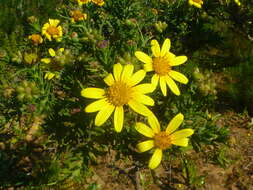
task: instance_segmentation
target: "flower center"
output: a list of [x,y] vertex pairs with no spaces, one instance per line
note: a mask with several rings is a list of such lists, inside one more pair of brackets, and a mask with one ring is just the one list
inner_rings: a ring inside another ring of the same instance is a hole
[[169,63],[169,60],[164,57],[157,57],[153,58],[153,66],[154,70],[158,75],[163,76],[168,74],[171,69],[171,67]]
[[107,97],[109,102],[115,106],[122,106],[128,103],[131,98],[131,95],[132,91],[131,87],[127,85],[127,84],[120,81],[118,82],[117,82],[108,88],[106,92],[106,97]]
[[154,138],[155,146],[158,148],[163,149],[161,150],[167,149],[170,145],[171,147],[171,141],[170,134],[169,136],[166,132],[162,131],[164,132],[160,132],[156,134],[155,134]]
[[49,26],[47,30],[47,33],[51,35],[51,36],[58,35],[59,35],[59,29],[58,31],[57,27],[53,26]]
[[81,11],[77,10],[76,10],[72,12],[74,20],[77,21],[82,20],[80,19],[84,19],[84,16]]
[[203,1],[201,0],[193,0],[193,2],[195,2],[199,4],[203,3]]
[[31,38],[33,42],[38,43],[40,42],[40,37],[41,39],[40,35],[36,34],[32,34]]

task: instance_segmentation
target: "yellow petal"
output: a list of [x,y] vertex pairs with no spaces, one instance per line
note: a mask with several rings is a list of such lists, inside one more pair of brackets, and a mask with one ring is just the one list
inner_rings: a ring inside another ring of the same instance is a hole
[[144,70],[140,70],[138,71],[132,75],[131,79],[130,80],[128,83],[128,85],[133,86],[134,86],[142,81],[146,75],[146,72]]
[[59,23],[60,21],[57,19],[49,19],[49,23],[54,26],[56,27]]
[[60,52],[64,52],[65,49],[64,48],[60,48],[59,50]]
[[142,142],[138,144],[137,143],[137,148],[140,152],[144,152],[149,150],[153,148],[154,146],[154,141],[152,140],[149,140]]
[[51,48],[48,49],[50,50],[48,50],[51,57],[54,57],[56,55],[55,51]]
[[175,66],[180,65],[186,62],[187,61],[187,57],[185,56],[178,56],[174,58],[173,61],[170,62],[171,67],[172,66]]
[[122,65],[119,63],[118,63],[114,65],[113,68],[113,72],[115,80],[118,81],[120,80],[122,71]]
[[128,64],[124,66],[121,77],[121,81],[125,81],[126,82],[130,81],[130,79],[133,73],[134,67],[132,64]]
[[188,143],[189,139],[187,138],[183,138],[179,139],[173,140],[170,142],[175,145],[180,146],[187,147],[188,145]]
[[105,98],[98,100],[90,104],[85,108],[85,112],[89,113],[98,111],[102,109],[108,105],[106,104],[109,104],[106,98]]
[[159,57],[160,55],[160,48],[159,44],[157,40],[152,40],[151,43],[151,48],[152,52],[155,57]]
[[155,90],[158,84],[159,79],[159,75],[155,74],[152,76],[151,83],[153,86]]
[[137,123],[136,124],[135,129],[140,133],[145,136],[147,137],[151,137],[150,138],[154,137],[154,133],[153,130],[143,123],[139,122]]
[[108,76],[104,78],[104,82],[109,86],[112,86],[115,82],[112,74],[110,73],[111,74],[107,75]]
[[175,80],[181,83],[186,84],[188,83],[188,78],[184,75],[176,71],[171,70],[169,73],[170,76]]
[[190,129],[184,129],[177,131],[174,133],[170,135],[172,141],[173,140],[185,138],[191,136],[194,132],[194,130]]
[[160,162],[161,164],[162,156],[162,150],[157,148],[154,152],[149,162],[149,167],[150,169],[154,169],[159,166]]
[[135,54],[135,55],[137,58],[138,59],[142,62],[148,64],[152,64],[152,62],[153,62],[151,57],[150,57],[145,53],[140,51],[136,51]]
[[43,58],[42,57],[41,62],[48,64],[52,61],[51,60],[50,58]]
[[180,95],[180,91],[178,87],[174,81],[168,76],[166,76],[165,79],[167,84],[173,93],[178,96]]
[[161,77],[160,78],[160,82],[159,80],[160,84],[160,87],[163,95],[166,96],[167,96],[167,90],[166,85],[166,81],[164,76],[163,76]]
[[153,63],[146,63],[148,64],[144,64],[144,66],[143,66],[145,71],[148,72],[155,70],[153,68]]
[[128,103],[128,104],[132,110],[133,110],[138,113],[142,115],[147,116],[151,114],[153,114],[146,106],[136,101],[132,100],[131,99]]
[[97,99],[104,98],[105,91],[103,89],[97,88],[86,88],[87,89],[84,89],[81,91],[81,95],[84,97],[88,98]]
[[182,123],[184,119],[184,118],[183,114],[180,113],[176,115],[169,123],[166,129],[166,133],[170,134],[174,132]]
[[154,114],[150,115],[148,117],[148,122],[152,129],[153,129],[154,133],[156,133],[160,132],[160,125],[158,120]]
[[95,123],[96,126],[100,126],[105,123],[105,122],[110,116],[114,110],[115,107],[113,105],[109,104],[106,107],[99,111],[97,115],[96,114]]
[[162,46],[161,53],[160,57],[161,56],[162,57],[167,53],[169,52],[171,46],[171,42],[170,39],[167,38],[164,42]]
[[123,125],[124,117],[124,113],[123,106],[119,106],[121,107],[117,107],[115,108],[114,117],[114,123],[115,131],[117,132],[121,132]]
[[132,88],[132,90],[137,92],[138,93],[147,94],[145,93],[150,93],[154,91],[154,89],[153,85],[148,83],[143,83],[145,84],[141,84],[136,86]]
[[44,77],[44,79],[50,80],[55,77],[55,74],[50,72],[47,72]]
[[154,104],[154,100],[148,96],[140,93],[134,93],[133,96],[134,96],[134,100],[135,100],[145,105],[148,105],[153,106]]

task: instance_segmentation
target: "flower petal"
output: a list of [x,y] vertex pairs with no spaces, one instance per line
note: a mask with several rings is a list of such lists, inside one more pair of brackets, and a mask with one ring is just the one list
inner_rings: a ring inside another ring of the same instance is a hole
[[172,66],[175,66],[180,65],[186,62],[187,61],[187,57],[185,56],[178,56],[174,58],[173,61],[170,62],[171,67]]
[[138,59],[142,62],[148,64],[152,64],[153,61],[152,58],[145,53],[140,51],[136,51],[135,54],[135,55],[137,58]]
[[154,133],[156,133],[160,132],[160,125],[158,120],[154,114],[153,114],[149,116],[148,117],[148,122],[152,129],[153,129]]
[[123,125],[124,117],[124,113],[123,106],[119,106],[121,107],[117,107],[115,108],[114,117],[114,123],[115,131],[117,132],[121,132]]
[[134,96],[134,100],[135,100],[145,105],[148,105],[153,106],[154,104],[154,100],[148,96],[140,93],[134,93],[133,96]]
[[115,82],[115,81],[112,74],[111,73],[104,78],[104,82],[109,86],[112,86]]
[[138,71],[132,75],[132,76],[129,82],[127,83],[131,86],[134,86],[142,81],[146,75],[146,72],[144,70],[140,70]]
[[182,123],[184,119],[184,115],[180,113],[176,115],[169,123],[166,129],[166,133],[170,134],[174,132]]
[[154,141],[152,140],[148,140],[137,144],[137,148],[140,152],[144,152],[149,150],[153,148],[154,146]]
[[114,110],[115,107],[113,105],[109,104],[108,105],[101,110],[100,110],[96,116],[95,121],[95,125],[97,126],[101,126],[110,116]]
[[119,81],[121,77],[122,69],[122,65],[119,63],[118,63],[114,65],[113,68],[113,74],[116,81]]
[[174,81],[168,76],[166,76],[165,79],[167,84],[173,93],[178,96],[180,95],[180,91],[178,87]]
[[81,95],[84,97],[88,98],[97,99],[104,98],[105,90],[98,88],[85,88],[87,89],[83,89],[81,92]]
[[161,56],[162,57],[167,53],[169,52],[171,46],[171,42],[170,39],[167,38],[164,42],[162,46],[161,53],[160,57]]
[[137,92],[138,94],[138,92],[143,94],[150,93],[154,91],[154,88],[152,84],[148,83],[143,83],[145,84],[141,84],[136,86],[132,88],[132,90]]
[[151,83],[155,89],[156,89],[156,88],[158,84],[159,79],[159,75],[155,74],[152,76]]
[[144,66],[143,66],[145,71],[148,72],[155,70],[153,68],[153,63],[146,63],[148,64],[144,64]]
[[181,83],[186,84],[188,83],[188,78],[184,75],[176,71],[171,70],[169,73],[170,76],[175,80]]
[[135,129],[140,133],[145,136],[148,137],[152,138],[153,136],[154,138],[154,133],[152,129],[143,123],[139,122],[137,123],[136,124]]
[[121,80],[126,82],[130,81],[130,79],[133,73],[134,67],[132,64],[128,64],[124,66],[121,77]]
[[188,143],[189,139],[187,138],[179,138],[181,139],[176,139],[171,141],[172,144],[179,146],[187,147],[188,145]]
[[49,48],[48,51],[51,57],[57,56],[56,55],[55,51],[51,48]]
[[102,109],[108,105],[109,104],[106,98],[105,98],[98,100],[92,103],[87,106],[86,105],[85,112],[89,113],[98,111]]
[[154,169],[161,163],[162,157],[162,150],[157,148],[154,152],[149,162],[149,167],[150,169]]
[[52,61],[51,60],[50,58],[43,58],[42,57],[41,62],[48,64]]
[[134,100],[130,100],[128,103],[128,105],[129,105],[131,109],[138,113],[142,115],[147,116],[151,114],[153,114],[146,106]]
[[151,43],[151,48],[152,52],[155,57],[159,57],[160,55],[160,48],[159,44],[157,40],[152,40]]
[[191,136],[194,132],[194,130],[192,129],[183,129],[181,130],[180,130],[170,135],[172,141],[178,139],[186,138],[187,137]]
[[159,80],[160,84],[160,88],[162,92],[163,95],[166,96],[167,96],[167,90],[166,85],[166,81],[164,76],[160,77],[160,82]]

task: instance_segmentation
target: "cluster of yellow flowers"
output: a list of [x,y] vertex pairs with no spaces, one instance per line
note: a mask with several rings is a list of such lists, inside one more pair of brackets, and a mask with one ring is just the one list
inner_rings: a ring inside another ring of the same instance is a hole
[[[104,82],[109,86],[105,89],[95,88],[86,88],[81,91],[81,95],[86,98],[97,99],[96,101],[90,104],[85,108],[85,112],[98,112],[95,119],[95,125],[100,126],[105,123],[114,111],[114,127],[117,133],[122,131],[124,120],[124,106],[127,105],[135,112],[148,118],[149,127],[142,123],[136,123],[136,130],[147,137],[152,138],[152,140],[148,140],[138,144],[137,146],[140,152],[143,152],[149,150],[154,147],[155,149],[154,153],[149,162],[149,168],[154,169],[160,164],[162,157],[162,150],[169,148],[172,144],[182,146],[188,146],[188,137],[192,135],[194,131],[191,129],[185,129],[175,132],[175,131],[183,121],[184,116],[181,113],[175,116],[168,125],[165,131],[160,131],[160,125],[156,117],[153,113],[147,106],[154,106],[154,100],[145,94],[153,92],[156,88],[159,82],[162,93],[165,97],[167,94],[167,85],[175,95],[180,95],[180,91],[174,80],[184,84],[188,83],[187,77],[176,71],[172,70],[173,66],[181,65],[187,61],[187,56],[177,56],[170,52],[170,48],[171,44],[170,39],[166,39],[161,48],[156,40],[152,40],[151,43],[152,57],[140,51],[136,51],[135,55],[140,61],[145,63],[144,68],[134,73],[134,67],[131,63],[123,66],[119,63],[118,63],[113,66],[113,73],[104,78]],[[150,83],[138,84],[143,80],[146,75],[146,73],[146,72],[155,71]]]
[[[188,0],[188,2],[189,4],[194,6],[198,8],[202,8],[203,2],[203,0]],[[238,0],[234,0],[235,3],[239,6],[241,6],[241,2]],[[229,0],[226,0],[227,3]]]

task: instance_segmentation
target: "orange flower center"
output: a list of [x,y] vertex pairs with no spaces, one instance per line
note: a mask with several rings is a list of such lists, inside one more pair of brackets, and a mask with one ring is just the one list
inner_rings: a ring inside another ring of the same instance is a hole
[[131,98],[132,91],[131,87],[126,84],[126,83],[120,81],[118,82],[117,82],[108,88],[106,92],[106,97],[107,97],[109,102],[115,106],[122,106],[128,103]]
[[155,134],[154,138],[154,142],[156,147],[162,149],[162,150],[166,149],[171,146],[171,139],[169,133],[168,135],[165,131],[161,131],[163,132],[160,132],[156,134]]
[[203,4],[203,1],[201,0],[194,0],[192,1],[199,4]]
[[41,43],[41,36],[38,34],[32,34],[31,36],[31,40],[32,40],[34,44],[38,44]]
[[52,36],[57,35],[59,35],[59,31],[57,27],[53,26],[49,26],[47,30],[47,33]]
[[77,10],[73,11],[72,12],[72,16],[75,21],[83,20],[84,19],[84,15],[81,11]]
[[153,66],[155,73],[161,76],[167,75],[171,69],[171,67],[169,63],[169,60],[167,58],[163,57],[157,57],[153,58]]

